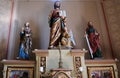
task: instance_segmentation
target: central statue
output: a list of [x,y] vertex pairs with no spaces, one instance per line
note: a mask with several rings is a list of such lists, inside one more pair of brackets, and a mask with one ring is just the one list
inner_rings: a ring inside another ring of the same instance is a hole
[[50,49],[58,47],[59,43],[60,43],[62,47],[70,48],[68,47],[72,46],[70,44],[70,36],[67,30],[66,23],[66,14],[65,10],[61,10],[60,8],[61,4],[60,1],[55,1],[54,6],[54,10],[52,10],[49,16],[49,20],[50,32],[50,38],[49,47],[48,48]]

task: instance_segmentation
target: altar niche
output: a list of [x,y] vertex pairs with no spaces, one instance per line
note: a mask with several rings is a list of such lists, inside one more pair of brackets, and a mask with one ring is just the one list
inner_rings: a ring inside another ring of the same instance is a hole
[[[77,78],[87,78],[86,68],[85,65],[84,56],[87,51],[79,50],[66,50],[62,49],[61,52],[62,67],[60,67],[59,62],[60,62],[59,59],[60,59],[59,50],[55,49],[57,50],[34,50],[33,53],[35,53],[36,57],[36,69],[35,74],[36,78],[53,78],[61,76],[64,76],[66,78],[76,77]],[[40,65],[44,62],[43,66]],[[44,61],[42,60],[44,57]]]

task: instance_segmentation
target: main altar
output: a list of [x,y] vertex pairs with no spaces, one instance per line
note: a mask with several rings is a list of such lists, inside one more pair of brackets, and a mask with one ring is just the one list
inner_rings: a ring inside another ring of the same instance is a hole
[[[36,57],[36,72],[35,74],[38,78],[43,75],[46,75],[46,73],[50,73],[50,75],[54,78],[59,78],[58,75],[59,75],[58,73],[62,72],[66,75],[68,75],[64,78],[73,78],[74,74],[75,76],[75,73],[77,78],[79,77],[81,78],[83,76],[87,76],[86,74],[86,70],[83,69],[86,69],[85,63],[84,56],[87,51],[79,50],[61,50],[61,57],[62,63],[62,67],[59,66],[59,50],[36,50],[32,52],[35,53]],[[82,71],[83,70],[85,71]]]
[[[15,78],[11,76],[13,75],[16,76],[16,74],[20,74],[22,72],[27,72],[29,76],[27,77],[30,78],[93,78],[93,76],[101,75],[108,76],[110,78],[118,78],[118,72],[116,64],[117,61],[112,59],[103,59],[89,60],[85,60],[85,53],[88,51],[84,50],[76,49],[71,50],[63,49],[61,51],[61,57],[59,50],[55,49],[51,50],[42,50],[36,49],[32,52],[35,54],[35,60],[31,61],[23,60],[3,60],[2,62],[4,66],[3,73],[3,78]],[[61,58],[62,66],[58,65],[60,64],[60,60]],[[104,76],[103,78],[105,78]]]
[[[49,18],[50,35],[50,39],[48,49],[44,50],[40,49],[32,49],[32,33],[30,27],[29,22],[26,22],[24,27],[21,32],[20,39],[19,53],[17,54],[19,55],[16,60],[8,60],[4,59],[0,62],[4,65],[3,72],[3,78],[118,78],[118,72],[116,64],[119,61],[116,59],[103,59],[101,53],[101,49],[99,43],[99,33],[93,28],[93,24],[90,23],[92,22],[88,22],[89,24],[87,29],[89,31],[86,31],[85,32],[85,39],[87,43],[89,50],[89,51],[88,51],[84,49],[74,49],[75,43],[74,37],[71,30],[68,31],[66,21],[66,11],[60,9],[60,2],[58,1],[56,1],[54,5],[54,9],[51,13],[48,18]],[[88,52],[90,52],[90,55],[92,59],[85,59],[85,54]],[[87,32],[90,31],[91,29],[88,27],[92,27],[92,30],[93,32]],[[33,41],[38,41],[37,39]],[[95,45],[91,47],[91,44],[93,45]],[[31,61],[31,57],[35,59],[32,59]],[[43,43],[40,45],[43,46]]]

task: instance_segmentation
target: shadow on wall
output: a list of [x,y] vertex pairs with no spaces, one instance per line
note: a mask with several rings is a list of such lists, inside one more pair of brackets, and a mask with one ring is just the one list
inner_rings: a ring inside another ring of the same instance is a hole
[[[86,31],[88,20],[87,22],[83,16],[81,16],[81,19],[79,23],[77,24],[80,24],[76,26],[75,30],[76,30],[81,32],[74,35],[76,35],[75,39],[76,37],[76,41],[77,43],[75,44],[77,44],[75,48],[78,48],[83,49],[83,48],[87,50],[89,50],[87,44],[85,37],[85,29]],[[90,57],[89,51],[85,54],[85,58],[87,59],[91,58]],[[79,42],[80,40],[82,42]],[[77,41],[78,39],[79,41]]]
[[7,55],[7,51],[6,47],[7,49],[7,44],[5,39],[3,38],[5,37],[1,37],[0,42],[1,46],[0,44],[0,52],[1,50],[0,55],[0,62],[2,59],[6,59]]
[[28,21],[30,22],[30,27],[32,31],[32,44],[33,50],[36,48],[40,48],[40,44],[39,46],[40,41],[40,37],[37,37],[41,35],[39,27],[39,25],[37,24],[38,23],[33,20]]

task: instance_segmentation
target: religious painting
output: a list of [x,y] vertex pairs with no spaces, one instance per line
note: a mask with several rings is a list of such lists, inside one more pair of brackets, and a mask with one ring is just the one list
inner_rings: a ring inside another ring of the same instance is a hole
[[9,69],[8,67],[7,78],[33,78],[33,70],[35,69],[31,68],[27,68],[19,67],[12,68],[14,67],[10,67]]
[[92,67],[94,66],[88,66],[87,68],[88,74],[88,78],[115,78],[114,73],[113,66],[98,66]]

